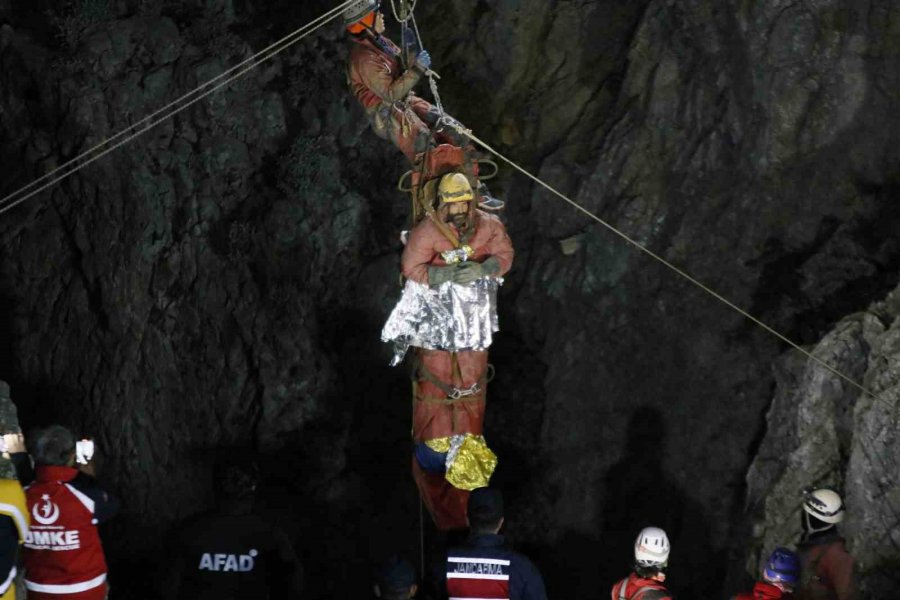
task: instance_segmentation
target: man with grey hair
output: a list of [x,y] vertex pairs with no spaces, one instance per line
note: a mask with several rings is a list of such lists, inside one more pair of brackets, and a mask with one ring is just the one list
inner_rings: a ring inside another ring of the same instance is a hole
[[113,517],[118,509],[118,501],[96,483],[94,463],[80,451],[76,461],[76,440],[71,431],[61,425],[54,425],[39,431],[28,440],[28,447],[35,464],[35,480],[26,490],[27,504],[32,520],[25,542],[24,562],[26,570],[25,584],[29,599],[46,600],[103,600],[107,593],[107,567],[97,525]]

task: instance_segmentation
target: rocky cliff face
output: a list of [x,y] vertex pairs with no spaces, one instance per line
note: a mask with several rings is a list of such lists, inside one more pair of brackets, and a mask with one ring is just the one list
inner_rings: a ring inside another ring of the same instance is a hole
[[[408,205],[394,188],[403,158],[371,134],[343,85],[344,42],[336,24],[0,220],[1,376],[11,382],[25,425],[64,420],[99,437],[106,476],[126,499],[127,511],[108,538],[121,573],[155,555],[168,525],[210,503],[210,464],[219,447],[246,447],[271,458],[263,505],[295,535],[314,577],[312,593],[347,595],[366,588],[354,574],[395,543],[410,554],[416,548],[415,499],[407,478],[408,390],[403,372],[389,369],[376,333],[396,293],[397,232],[404,226]],[[447,108],[497,147],[633,237],[804,344],[815,342],[841,318],[867,306],[897,285],[897,114],[898,10],[885,0],[804,2],[538,1],[454,2],[419,7],[424,40],[434,56]],[[502,460],[497,478],[509,495],[509,531],[539,561],[553,594],[591,595],[622,575],[636,529],[651,522],[669,528],[675,549],[670,580],[675,590],[714,595],[744,561],[745,493],[757,504],[788,469],[762,459],[800,437],[763,421],[776,381],[770,366],[784,348],[737,315],[507,169],[495,186],[509,202],[507,221],[519,255],[501,298],[503,333],[492,354],[499,375],[492,385],[487,435]],[[77,1],[0,4],[0,160],[4,195],[325,11],[329,3]],[[835,432],[842,449],[818,476],[853,472],[853,441],[872,433],[845,414]],[[862,376],[867,353],[847,347],[847,368]],[[810,408],[854,403],[809,392]],[[879,549],[866,564],[882,564],[896,553]],[[139,598],[142,583],[119,582]],[[803,370],[777,369],[778,379]],[[868,485],[850,494],[878,494]],[[772,410],[784,403],[781,385]]]
[[800,490],[808,486],[827,487],[843,491],[848,512],[841,529],[858,563],[864,597],[888,598],[897,592],[896,562],[898,485],[897,346],[900,309],[900,291],[895,290],[884,300],[840,321],[812,350],[817,357],[863,384],[869,393],[864,393],[826,370],[801,359],[795,354],[786,355],[777,368],[777,393],[767,416],[768,430],[748,475],[748,506],[756,518],[753,530],[756,547],[748,565],[753,571],[774,546],[799,537],[798,499]]

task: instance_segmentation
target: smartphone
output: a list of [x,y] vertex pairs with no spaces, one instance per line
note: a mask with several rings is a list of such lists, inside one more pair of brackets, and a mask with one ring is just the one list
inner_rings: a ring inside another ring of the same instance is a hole
[[95,449],[94,441],[90,439],[83,439],[76,442],[76,460],[78,464],[86,465],[92,460]]

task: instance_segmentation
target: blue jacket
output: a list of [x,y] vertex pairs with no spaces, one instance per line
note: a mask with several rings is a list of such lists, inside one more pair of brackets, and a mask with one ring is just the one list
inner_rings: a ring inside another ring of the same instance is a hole
[[496,534],[482,534],[470,538],[465,546],[448,550],[444,568],[440,571],[442,576],[440,589],[445,597],[451,596],[455,598],[480,598],[507,597],[511,600],[547,600],[543,579],[537,569],[526,557],[513,551],[505,545],[504,537]]

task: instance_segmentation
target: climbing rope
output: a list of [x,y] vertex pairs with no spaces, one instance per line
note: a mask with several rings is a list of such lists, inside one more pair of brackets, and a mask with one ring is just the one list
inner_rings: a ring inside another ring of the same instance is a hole
[[[433,70],[429,69],[426,72],[429,82],[430,90],[432,94],[441,119],[444,119],[445,113],[436,81],[439,77]],[[418,43],[419,48],[424,48],[418,26],[417,25],[414,13],[411,8],[409,15]]]
[[[0,215],[12,209],[145,133],[157,125],[169,119],[239,78],[298,42],[339,16],[354,0],[348,0],[344,2],[279,40],[154,112],[144,118],[54,169],[27,185],[0,200]],[[185,103],[181,104],[193,96],[197,96]],[[173,106],[177,108],[167,113]],[[116,139],[120,141],[110,146]]]
[[[405,24],[412,18],[417,4],[418,0],[400,0],[402,6],[403,5],[408,4],[408,6],[403,6],[404,10],[398,11],[396,4],[397,0],[391,0],[391,5],[393,16],[398,23]],[[401,18],[400,13],[405,12],[405,17]]]
[[883,402],[892,409],[896,406],[896,402],[891,402],[877,395],[859,382],[830,365],[784,335],[726,298],[688,273],[645,246],[530,172],[497,150],[453,119],[446,119],[444,122],[461,134],[480,145],[486,150],[576,209],[625,241],[703,291],[812,360],[827,370],[874,400]]
[[[462,135],[477,143],[489,152],[572,206],[577,210],[598,223],[628,243],[703,291],[812,360],[866,395],[876,400],[881,401],[893,409],[896,403],[881,398],[860,383],[828,364],[781,333],[726,298],[688,273],[637,241],[531,173],[478,137],[470,130],[465,128],[457,121],[445,115],[436,80],[429,71],[429,85],[440,115],[439,124],[446,124]],[[421,38],[414,14],[415,1],[406,18],[410,20],[417,37],[419,48],[423,47]],[[395,9],[395,18],[399,18]]]

